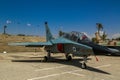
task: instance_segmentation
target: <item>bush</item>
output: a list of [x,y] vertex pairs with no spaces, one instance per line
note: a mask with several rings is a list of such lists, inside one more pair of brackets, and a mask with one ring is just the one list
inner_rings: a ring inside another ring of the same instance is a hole
[[19,34],[16,36],[25,36],[25,34]]

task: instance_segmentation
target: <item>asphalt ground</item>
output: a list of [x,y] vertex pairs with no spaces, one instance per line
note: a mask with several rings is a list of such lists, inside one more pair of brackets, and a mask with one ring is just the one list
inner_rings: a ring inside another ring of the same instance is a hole
[[39,53],[27,52],[23,52],[19,53],[0,53],[0,80],[120,80],[120,57],[114,56],[97,56],[99,60],[100,61],[96,61],[94,56],[91,56],[88,58],[87,69],[81,69],[81,64],[82,58],[76,57],[74,57],[72,61],[66,61],[64,55],[65,54],[52,54],[52,56],[53,58],[47,62],[44,62],[43,60],[43,56],[45,56],[44,52]]

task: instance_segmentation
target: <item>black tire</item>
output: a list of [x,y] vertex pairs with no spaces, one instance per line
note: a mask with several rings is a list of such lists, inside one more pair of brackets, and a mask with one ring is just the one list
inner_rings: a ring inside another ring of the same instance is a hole
[[71,56],[67,56],[67,61],[71,61],[72,59],[72,57]]
[[82,63],[81,67],[82,69],[86,69],[87,67],[86,63]]
[[48,57],[46,55],[44,58],[45,63],[46,62],[48,61]]

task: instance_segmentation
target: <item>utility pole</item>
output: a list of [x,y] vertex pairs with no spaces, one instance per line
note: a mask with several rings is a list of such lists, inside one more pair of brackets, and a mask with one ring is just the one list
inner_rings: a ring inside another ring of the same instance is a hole
[[4,28],[4,33],[2,34],[6,34],[6,30],[7,26],[5,24],[3,28]]

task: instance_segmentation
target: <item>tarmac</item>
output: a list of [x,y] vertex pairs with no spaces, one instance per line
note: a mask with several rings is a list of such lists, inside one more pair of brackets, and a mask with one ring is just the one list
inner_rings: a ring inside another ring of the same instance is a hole
[[0,80],[120,80],[120,56],[97,56],[99,60],[100,61],[96,61],[94,56],[91,56],[88,58],[87,69],[81,69],[81,64],[82,58],[80,57],[73,57],[73,60],[71,61],[66,61],[64,54],[52,54],[52,58],[47,62],[45,62],[44,63],[43,58],[46,54],[43,52],[21,52],[17,53],[0,53]]

